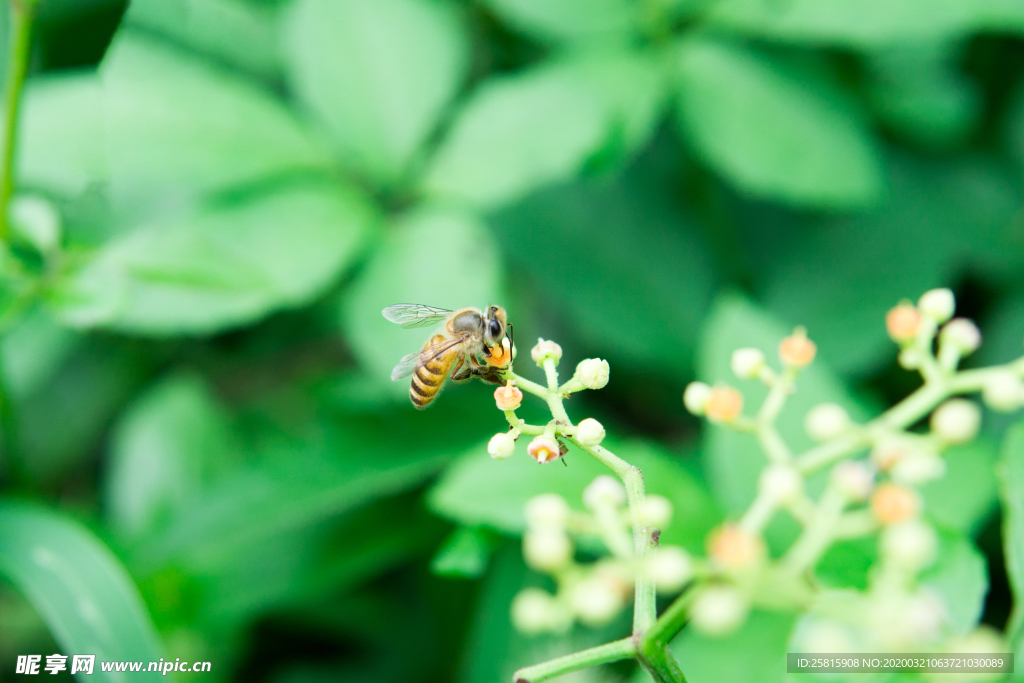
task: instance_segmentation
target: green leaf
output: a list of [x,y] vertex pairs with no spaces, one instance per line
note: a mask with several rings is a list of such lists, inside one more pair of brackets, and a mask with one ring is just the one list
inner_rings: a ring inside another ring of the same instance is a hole
[[1024,622],[1024,422],[1019,422],[1006,433],[1001,452],[1002,462],[1001,474],[1002,480],[1001,492],[1003,515],[1003,545],[1007,575],[1014,599],[1013,611],[1007,629],[1007,634],[1016,651],[1019,650]]
[[952,534],[941,534],[937,564],[922,574],[921,581],[923,586],[932,590],[941,597],[948,613],[950,626],[955,634],[963,636],[975,629],[981,617],[988,588],[988,574],[985,559],[968,538]]
[[684,136],[693,146],[699,157],[746,193],[796,204],[827,207],[850,207],[867,205],[879,198],[883,183],[878,147],[858,110],[830,83],[795,72],[776,60],[737,45],[700,37],[685,39],[678,44],[678,118]]
[[281,58],[278,41],[277,13],[272,8],[241,0],[132,0],[123,20],[126,24],[140,27],[166,35],[187,45],[207,53],[230,64],[250,71],[257,75],[269,78],[278,77],[282,70]]
[[996,473],[997,448],[990,442],[983,439],[949,448],[942,454],[947,466],[945,476],[922,486],[921,491],[929,517],[939,524],[968,536],[978,533],[998,505],[998,485]]
[[462,83],[469,65],[469,37],[456,10],[445,2],[425,0],[301,0],[295,3],[288,21],[286,35],[289,82],[301,101],[324,122],[345,161],[380,184],[390,184],[398,180],[435,126],[443,110]]
[[603,98],[571,68],[560,63],[526,70],[511,76],[495,76],[481,84],[462,108],[427,169],[423,187],[428,194],[463,200],[488,208],[499,206],[545,184],[567,179],[577,174],[585,162],[604,143],[612,116]]
[[29,312],[18,325],[5,334],[0,344],[0,372],[4,378],[5,388],[17,402],[24,399],[48,381],[81,341],[81,335],[59,324],[40,307]]
[[100,68],[104,94],[106,145],[113,191],[125,202],[138,202],[154,193],[180,192],[184,193],[220,189],[299,169],[325,168],[331,160],[286,107],[267,90],[179,50],[126,29],[116,38]]
[[[525,455],[525,436],[518,445],[518,452],[507,460],[497,462],[487,457],[483,443],[452,464],[428,494],[428,506],[439,515],[468,526],[484,525],[511,534],[521,535],[525,525],[523,510],[527,501],[537,495],[550,492],[560,494],[573,508],[582,509],[582,491],[596,476],[610,474],[606,467],[572,446],[566,460],[568,467],[540,465]],[[682,545],[697,553],[702,548],[706,534],[720,518],[717,507],[698,481],[674,458],[653,444],[639,441],[607,443],[612,451],[644,472],[647,493],[663,495],[671,501],[675,510],[673,520],[660,538],[662,543]]]
[[136,589],[124,568],[108,548],[83,527],[53,512],[18,503],[0,502],[0,572],[25,594],[45,622],[64,653],[96,654],[95,676],[101,681],[121,681],[125,677],[100,671],[99,662],[117,660],[155,661],[161,658],[161,647],[156,632]]
[[453,532],[431,561],[431,571],[437,575],[462,578],[476,578],[482,576],[486,569],[496,543],[496,538],[494,533],[483,527],[460,527]]
[[173,218],[142,227],[108,244],[58,289],[54,299],[55,310],[66,323],[79,326],[97,326],[135,333],[161,335],[188,333],[206,334],[252,322],[275,310],[305,304],[331,284],[355,258],[375,220],[366,200],[352,191],[320,185],[291,186],[253,198],[204,207],[193,216]]
[[785,679],[787,643],[794,623],[793,615],[754,611],[744,625],[733,634],[722,637],[703,636],[692,629],[685,629],[673,642],[671,647],[689,683],[720,683],[724,681],[756,681],[760,683],[782,683]]
[[[698,378],[710,384],[725,382],[738,388],[743,393],[745,413],[753,414],[763,402],[768,389],[754,380],[736,381],[730,367],[731,354],[736,348],[747,347],[759,348],[775,366],[779,342],[793,332],[770,315],[737,295],[726,295],[717,301],[708,320],[698,352]],[[721,426],[707,425],[702,450],[711,486],[730,514],[742,513],[756,495],[757,477],[768,460],[753,435],[739,433]],[[863,421],[867,417],[864,410],[850,395],[839,379],[819,360],[802,372],[797,381],[795,394],[789,398],[777,422],[779,432],[797,455],[814,444],[803,430],[804,417],[810,408],[824,402],[834,402],[844,407],[854,421]],[[816,339],[817,328],[809,328],[810,339]]]
[[771,0],[717,0],[705,15],[710,24],[764,37],[812,45],[838,45],[856,48],[903,43],[920,43],[963,36],[973,31],[990,30],[1017,32],[1024,30],[1024,7],[1014,0],[975,0],[971,2],[954,0],[792,0],[783,5]]
[[403,356],[419,349],[430,336],[429,330],[403,330],[383,318],[380,311],[394,303],[420,303],[454,310],[468,306],[480,308],[491,304],[502,305],[502,273],[495,247],[487,230],[471,215],[438,207],[420,207],[400,219],[361,274],[359,280],[349,287],[343,304],[342,317],[347,336],[368,375],[394,391],[396,396],[408,394],[408,382],[390,382],[390,371]]
[[544,41],[581,40],[606,40],[627,36],[637,23],[640,8],[628,0],[485,0],[485,4],[502,19],[520,31]]

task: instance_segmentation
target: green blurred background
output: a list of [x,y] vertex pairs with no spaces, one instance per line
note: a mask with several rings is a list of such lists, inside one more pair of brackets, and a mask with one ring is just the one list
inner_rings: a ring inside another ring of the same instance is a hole
[[[542,490],[563,491],[573,501],[599,469],[575,451],[560,465],[539,468],[521,451],[504,463],[487,458],[486,439],[506,426],[485,384],[449,387],[429,411],[415,411],[389,369],[428,335],[387,324],[379,310],[396,302],[507,307],[523,361],[538,335],[561,343],[568,372],[586,356],[610,360],[610,386],[571,400],[570,416],[600,418],[624,457],[644,466],[649,490],[672,497],[678,512],[666,538],[699,552],[706,529],[748,503],[757,467],[700,430],[679,401],[687,381],[726,379],[728,351],[742,345],[773,345],[796,324],[805,324],[820,353],[800,405],[839,399],[863,416],[898,399],[916,385],[898,366],[882,320],[888,307],[937,285],[955,288],[961,314],[977,319],[987,340],[974,362],[1002,362],[1021,355],[1024,336],[1024,1],[1005,0],[41,0],[21,115],[12,255],[5,258],[0,363],[4,400],[0,488],[0,641],[0,681],[12,680],[18,653],[97,653],[101,659],[178,658],[213,662],[203,681],[497,683],[521,665],[626,634],[629,616],[603,630],[527,639],[510,628],[508,602],[524,584],[544,585],[519,559],[522,502]],[[969,543],[967,615],[1003,629],[1012,601],[1002,557],[994,446],[1009,420],[987,416],[984,437],[929,496],[937,521]],[[792,617],[759,614],[731,641],[682,636],[677,653],[692,681],[778,681]],[[846,549],[832,564],[856,586],[871,550]],[[628,680],[629,666],[565,678],[577,681]],[[543,421],[541,406],[526,403],[522,416]]]

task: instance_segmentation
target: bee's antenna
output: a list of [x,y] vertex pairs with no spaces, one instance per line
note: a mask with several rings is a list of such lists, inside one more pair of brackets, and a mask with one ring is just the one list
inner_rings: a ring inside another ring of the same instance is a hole
[[564,456],[561,458],[561,462],[562,460],[564,466],[567,468],[568,466],[567,462]]

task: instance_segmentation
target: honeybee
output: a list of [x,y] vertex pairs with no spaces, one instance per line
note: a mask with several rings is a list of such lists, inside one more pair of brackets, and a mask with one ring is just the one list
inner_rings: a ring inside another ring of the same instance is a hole
[[385,318],[405,328],[425,327],[444,321],[444,327],[429,339],[420,350],[403,357],[390,374],[393,382],[411,375],[410,397],[416,409],[423,409],[435,399],[447,377],[456,382],[463,382],[475,377],[494,383],[501,383],[499,369],[486,363],[493,353],[504,354],[503,338],[507,333],[511,343],[511,325],[507,325],[507,315],[503,308],[489,305],[486,314],[475,308],[465,308],[454,311],[418,304],[395,304],[384,309],[382,313]]

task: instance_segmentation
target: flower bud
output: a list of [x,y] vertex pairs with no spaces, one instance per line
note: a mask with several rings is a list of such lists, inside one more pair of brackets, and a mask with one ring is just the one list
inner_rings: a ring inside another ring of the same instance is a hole
[[895,435],[884,438],[873,447],[870,456],[877,468],[883,471],[888,471],[901,460],[923,450],[918,444],[916,438],[904,435]]
[[929,525],[917,520],[909,520],[900,523],[887,526],[882,532],[880,538],[880,549],[886,559],[911,571],[917,571],[930,565],[935,558],[938,545],[938,540],[935,532]]
[[828,441],[841,435],[850,427],[851,423],[847,413],[842,407],[834,403],[823,403],[812,408],[807,414],[804,421],[805,432],[813,439],[820,442]]
[[651,559],[650,573],[657,589],[672,593],[679,591],[693,576],[693,564],[690,556],[683,548],[676,546],[665,546],[655,550]]
[[898,461],[892,468],[890,474],[894,482],[901,484],[915,486],[941,478],[946,473],[946,463],[938,454],[920,450],[914,450]]
[[521,404],[523,393],[509,381],[505,386],[498,387],[494,393],[496,404],[499,409],[503,411],[518,409]]
[[585,388],[595,390],[604,388],[608,384],[610,371],[609,365],[606,360],[593,358],[595,359],[585,359],[578,364],[574,376]]
[[585,507],[593,511],[606,506],[615,507],[625,505],[627,499],[625,488],[618,480],[608,475],[598,475],[585,489],[583,493],[583,500]]
[[702,382],[696,381],[688,384],[683,395],[683,402],[685,407],[691,414],[699,416],[704,414],[707,404],[711,398],[712,390],[710,386]]
[[518,593],[512,601],[511,610],[511,616],[512,622],[516,629],[527,634],[564,631],[571,625],[571,615],[565,607],[559,604],[555,598],[544,590],[537,588],[525,588]]
[[949,618],[942,600],[928,590],[919,590],[906,601],[902,622],[905,626],[906,639],[924,642],[937,640],[941,636],[942,628]]
[[595,446],[601,443],[605,436],[605,430],[600,422],[592,418],[587,418],[578,423],[576,434],[576,439],[582,446]]
[[545,572],[551,572],[560,568],[569,563],[573,555],[573,546],[567,534],[561,529],[546,527],[528,529],[523,537],[523,554],[527,565],[533,569]]
[[691,622],[695,629],[707,635],[719,636],[731,633],[745,621],[750,608],[748,600],[734,587],[725,585],[713,585],[705,588],[697,595],[690,609]]
[[659,495],[648,495],[639,507],[637,511],[640,525],[662,528],[666,527],[671,520],[673,513],[673,504],[666,498]]
[[728,423],[733,421],[740,415],[743,405],[743,396],[739,391],[727,386],[719,386],[712,389],[704,410],[706,416],[713,422]]
[[900,351],[897,358],[900,367],[907,370],[914,370],[920,367],[925,357],[919,349],[912,346],[908,346]]
[[952,291],[947,288],[939,288],[930,290],[922,295],[918,302],[918,309],[921,313],[930,318],[937,323],[941,323],[945,322],[951,318],[955,309],[955,299]]
[[539,338],[537,343],[531,351],[531,357],[540,367],[543,363],[548,358],[553,359],[556,365],[562,357],[562,349],[557,343]]
[[969,441],[975,437],[979,431],[981,416],[980,411],[976,404],[964,399],[951,399],[938,407],[931,416],[930,425],[933,432],[948,443],[963,443]]
[[874,516],[883,524],[893,524],[907,520],[916,515],[920,509],[920,501],[918,496],[914,491],[892,483],[883,483],[877,487],[874,493],[871,497],[870,504]]
[[836,490],[849,501],[856,502],[866,500],[870,494],[874,484],[874,476],[872,472],[862,461],[844,461],[837,464],[831,472],[831,480]]
[[889,310],[886,316],[886,328],[889,335],[896,343],[904,344],[912,341],[920,330],[922,321],[920,310],[908,303],[902,303]]
[[499,460],[508,458],[514,453],[515,445],[515,439],[510,432],[502,432],[494,435],[490,440],[488,444],[488,453],[494,459]]
[[534,528],[564,528],[569,518],[571,510],[567,502],[560,495],[552,493],[546,493],[535,496],[527,501],[523,512],[528,526]]
[[798,326],[793,334],[781,341],[779,348],[779,357],[783,364],[791,367],[802,368],[810,364],[816,355],[816,345],[808,339],[804,328]]
[[569,597],[571,608],[581,622],[589,626],[598,626],[606,624],[620,612],[624,605],[623,595],[614,583],[599,575],[593,573],[575,585],[571,590]]
[[964,318],[956,318],[944,325],[939,334],[940,345],[952,345],[963,356],[969,355],[981,345],[981,334],[975,323]]
[[1009,370],[998,370],[993,372],[990,378],[985,381],[982,390],[982,397],[985,404],[994,410],[1005,412],[1011,412],[1024,405],[1024,382],[1013,372]]
[[764,368],[766,360],[763,352],[755,348],[742,348],[734,351],[731,357],[731,369],[736,376],[741,379],[752,379],[757,378],[761,370]]
[[800,472],[794,466],[778,463],[768,465],[762,470],[759,480],[759,489],[762,494],[768,496],[774,500],[781,503],[792,501],[802,493],[804,480]]
[[546,436],[541,435],[534,438],[528,446],[528,454],[541,464],[548,463],[561,457],[561,448],[556,440]]
[[734,524],[725,524],[712,532],[708,540],[708,554],[714,561],[726,570],[744,570],[758,565],[767,553],[762,539],[746,531]]

